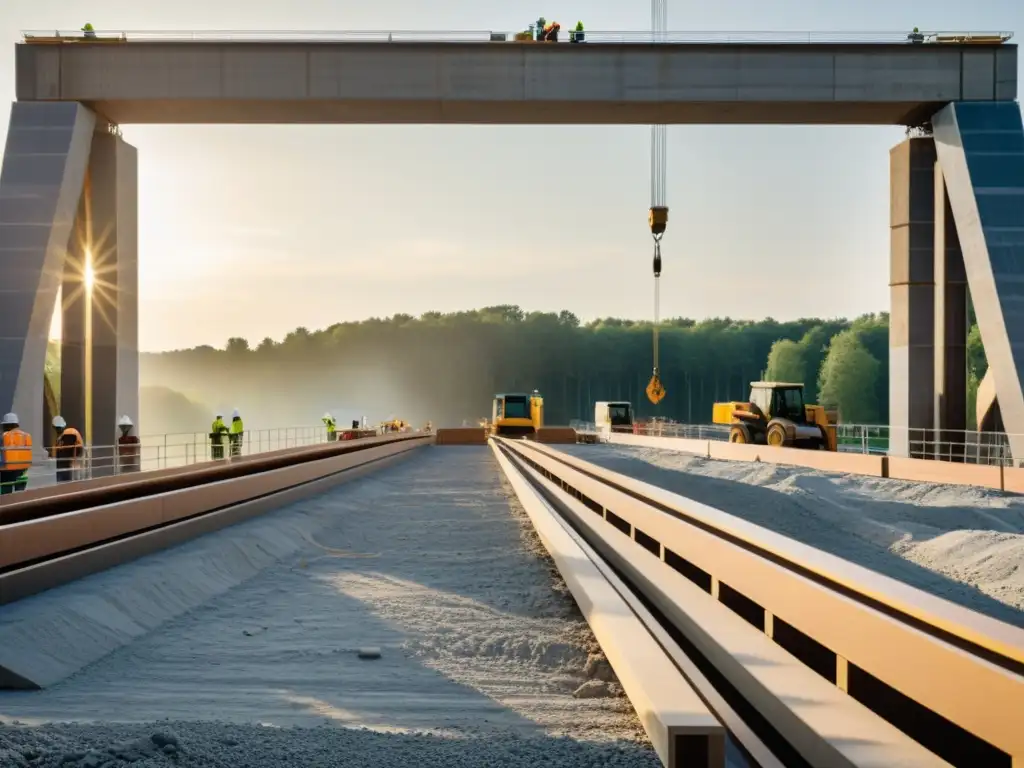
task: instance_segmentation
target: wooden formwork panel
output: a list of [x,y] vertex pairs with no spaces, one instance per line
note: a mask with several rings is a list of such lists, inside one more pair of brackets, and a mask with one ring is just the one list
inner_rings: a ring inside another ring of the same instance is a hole
[[577,434],[574,429],[567,427],[543,427],[536,432],[536,441],[545,444],[575,444],[577,441]]
[[486,445],[488,438],[486,430],[481,427],[466,427],[464,428],[446,428],[438,429],[436,435],[436,445]]

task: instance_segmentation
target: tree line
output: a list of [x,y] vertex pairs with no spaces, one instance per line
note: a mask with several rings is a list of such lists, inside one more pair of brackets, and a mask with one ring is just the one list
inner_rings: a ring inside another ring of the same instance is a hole
[[[804,383],[806,400],[837,409],[846,423],[888,423],[888,314],[869,314],[853,320],[798,319],[793,321],[675,318],[660,326],[660,372],[669,396],[656,407],[648,402],[644,391],[653,369],[651,323],[609,317],[582,324],[572,312],[526,312],[514,305],[501,305],[465,312],[404,315],[342,323],[315,332],[299,327],[279,342],[269,338],[254,344],[243,338],[230,338],[223,350],[207,346],[142,356],[142,384],[170,388],[212,408],[238,407],[269,423],[252,427],[313,423],[327,410],[343,421],[365,415],[374,420],[396,416],[416,422],[430,420],[438,424],[458,424],[488,415],[494,393],[538,390],[544,395],[547,423],[566,423],[573,419],[591,420],[595,400],[630,400],[640,417],[660,416],[690,423],[708,423],[714,401],[747,399],[750,382],[763,378]],[[984,373],[984,356],[976,330],[971,330],[971,379],[975,387]]]

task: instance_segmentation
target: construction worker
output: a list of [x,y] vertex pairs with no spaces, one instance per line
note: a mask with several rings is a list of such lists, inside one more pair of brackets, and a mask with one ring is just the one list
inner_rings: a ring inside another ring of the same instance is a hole
[[65,419],[58,415],[52,421],[56,436],[52,454],[56,460],[56,482],[61,483],[75,480],[75,470],[79,468],[84,457],[84,442],[80,433],[76,428],[67,426]]
[[229,431],[227,426],[224,422],[221,414],[217,413],[211,427],[210,435],[211,447],[211,457],[215,460],[220,460],[224,458],[224,448],[223,443],[224,437]]
[[121,433],[117,443],[118,466],[119,473],[138,472],[141,468],[141,442],[139,436],[131,434],[134,426],[132,421],[128,415],[123,415],[119,421],[118,426]]
[[325,413],[322,419],[326,427],[327,433],[327,441],[337,441],[337,423],[331,415],[330,413]]
[[542,40],[549,42],[558,42],[558,38],[560,29],[560,24],[557,22],[548,22],[543,26]]
[[2,444],[0,444],[0,495],[26,490],[28,481],[27,473],[32,463],[32,439],[28,433],[20,429],[18,416],[14,413],[7,413],[0,422],[2,429]]
[[232,416],[232,421],[230,427],[230,432],[229,437],[232,457],[241,456],[244,430],[243,423],[238,409],[234,409]]
[[96,39],[96,34],[92,24],[87,22],[82,28],[83,36],[87,39]]

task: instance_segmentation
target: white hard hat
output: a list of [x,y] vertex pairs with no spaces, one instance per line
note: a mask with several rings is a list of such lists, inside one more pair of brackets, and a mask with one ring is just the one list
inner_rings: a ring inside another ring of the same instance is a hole
[[66,428],[67,424],[63,417],[58,415],[52,420],[52,424],[54,428],[58,429],[62,429]]
[[238,418],[240,417],[240,413],[238,409],[237,408],[233,410],[232,414],[232,418]]
[[133,422],[128,415],[123,415],[118,422],[119,426],[133,426]]
[[5,425],[19,425],[19,419],[17,415],[13,412],[9,412],[3,416],[3,418],[0,424]]

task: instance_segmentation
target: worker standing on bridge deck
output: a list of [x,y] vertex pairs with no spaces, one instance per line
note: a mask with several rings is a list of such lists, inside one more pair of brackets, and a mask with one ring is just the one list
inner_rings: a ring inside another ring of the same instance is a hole
[[558,38],[560,30],[560,24],[557,22],[551,21],[553,22],[548,22],[544,25],[541,39],[544,41],[553,42],[558,42]]
[[337,423],[330,413],[325,413],[322,419],[326,427],[327,433],[327,441],[337,441]]
[[117,448],[119,473],[138,472],[141,468],[141,442],[139,436],[131,434],[134,426],[132,421],[128,415],[123,415],[119,421],[118,425],[121,435],[118,440]]
[[0,444],[0,495],[26,490],[28,481],[27,474],[32,462],[32,439],[28,433],[20,429],[18,416],[13,413],[7,413],[0,422],[2,429],[2,444]]
[[244,431],[243,423],[238,408],[233,411],[229,435],[231,451],[231,457],[241,456]]
[[82,28],[83,36],[87,39],[96,39],[96,34],[92,24],[87,22]]
[[212,423],[210,434],[211,448],[211,458],[214,460],[220,460],[224,458],[224,447],[223,445],[224,437],[229,431],[227,425],[223,422],[222,414],[218,413]]
[[64,418],[58,415],[53,419],[52,424],[56,432],[53,454],[56,461],[56,482],[61,483],[75,480],[74,472],[80,466],[80,462],[84,455],[84,442],[79,431],[73,427],[68,427]]

